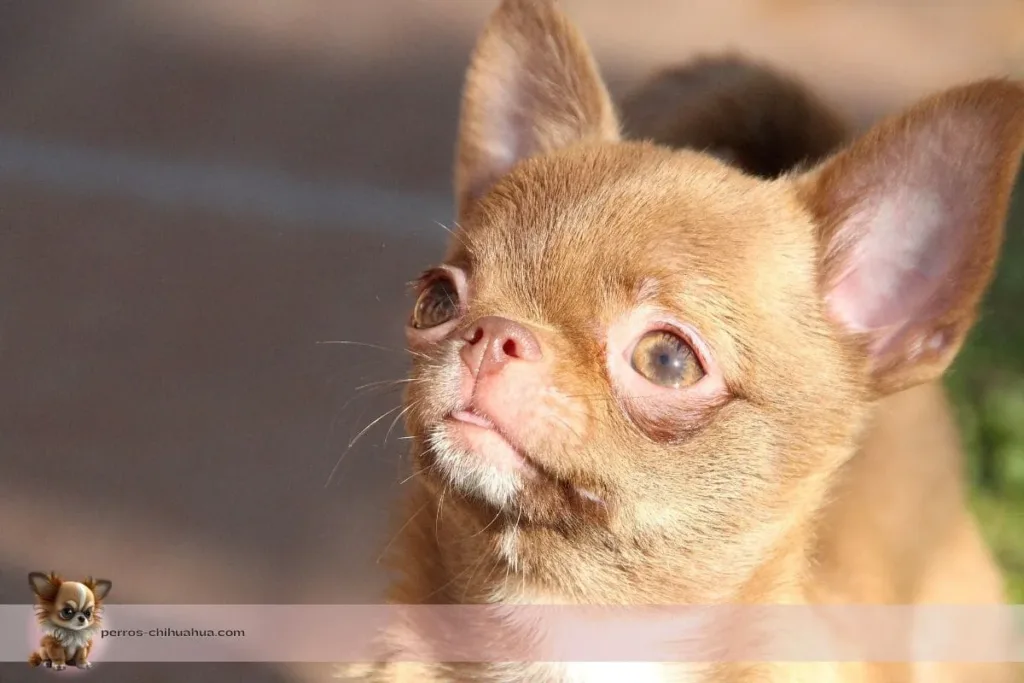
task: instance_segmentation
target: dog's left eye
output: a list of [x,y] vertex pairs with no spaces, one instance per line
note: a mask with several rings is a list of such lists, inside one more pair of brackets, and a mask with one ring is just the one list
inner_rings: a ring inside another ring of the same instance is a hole
[[92,617],[92,610],[90,609],[86,609],[83,613],[83,614],[87,619]]
[[638,341],[632,353],[631,364],[635,371],[654,384],[668,388],[682,388],[694,384],[704,376],[705,372],[696,354],[686,341],[677,335],[665,330],[656,330],[647,333]]

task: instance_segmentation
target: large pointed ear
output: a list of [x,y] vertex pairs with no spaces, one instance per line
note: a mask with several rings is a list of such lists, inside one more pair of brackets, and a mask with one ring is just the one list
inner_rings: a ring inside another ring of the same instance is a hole
[[1001,245],[1010,196],[1024,146],[1024,86],[1009,81],[991,80],[955,88],[918,104],[904,114],[885,121],[836,156],[797,180],[804,199],[819,223],[822,252],[822,286],[829,314],[864,347],[876,392],[886,394],[939,377],[953,361],[975,319],[977,307],[991,279]]
[[97,601],[103,600],[109,593],[112,587],[112,583],[110,580],[102,579],[95,579],[92,577],[88,577],[84,584],[93,592],[94,596]]
[[585,140],[617,140],[620,132],[614,107],[585,41],[551,0],[504,0],[491,16],[474,50],[463,93],[455,173],[455,190],[459,216],[520,160]]
[[32,589],[34,594],[44,600],[51,601],[56,597],[62,582],[60,578],[51,572],[49,575],[38,572],[33,572],[28,575],[29,584]]

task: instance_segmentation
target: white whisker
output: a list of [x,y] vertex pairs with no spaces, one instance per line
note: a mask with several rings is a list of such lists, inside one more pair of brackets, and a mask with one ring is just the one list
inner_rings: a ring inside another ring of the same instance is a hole
[[[502,590],[502,594],[507,597],[508,595],[507,589],[510,576],[513,566],[517,562],[514,555],[511,557],[506,558],[506,574]],[[522,505],[520,503],[516,520],[510,533],[518,537],[519,525],[521,520],[523,509]]]
[[371,382],[355,387],[352,391],[360,391],[365,389],[383,386],[394,386],[403,384],[420,382],[422,380],[415,378],[405,378],[401,379],[383,380]]
[[404,531],[429,504],[429,502],[424,504],[416,511],[410,517],[391,538],[378,557],[376,561],[379,564],[382,559],[394,543]]
[[397,349],[376,344],[347,340],[326,340],[314,342],[318,345],[346,345],[367,348],[399,354],[403,354],[408,353],[412,355],[426,360],[430,360],[429,356],[409,349]]
[[332,469],[325,484],[325,488],[329,485],[335,473],[347,454],[363,435],[379,422],[402,407],[403,406],[399,405],[389,410],[372,421],[357,434],[349,443],[346,449],[339,458]]
[[[460,235],[450,228],[444,224],[438,221],[434,221],[434,223],[443,229],[465,246],[468,250],[472,251],[471,245]],[[456,223],[456,227],[462,227]]]
[[418,405],[418,401],[413,401],[400,412],[395,418],[389,427],[384,439],[383,445],[386,445],[390,434],[398,422],[404,416],[414,407]]
[[439,499],[435,519],[435,540],[440,544],[439,535],[439,526],[444,500],[449,488],[450,484],[446,483],[443,488]]

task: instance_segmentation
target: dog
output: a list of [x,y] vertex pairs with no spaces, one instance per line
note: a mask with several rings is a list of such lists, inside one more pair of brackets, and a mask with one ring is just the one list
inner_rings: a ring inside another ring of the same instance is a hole
[[[536,623],[517,623],[513,607],[556,605],[998,605],[1004,601],[1002,577],[965,503],[962,452],[941,379],[965,341],[998,259],[1011,192],[1024,150],[1024,85],[1006,79],[980,80],[932,96],[860,134],[798,81],[737,55],[712,57],[659,74],[617,108],[581,35],[551,0],[504,0],[491,16],[473,52],[463,91],[454,178],[457,224],[443,261],[420,276],[406,337],[413,361],[405,402],[413,475],[389,562],[400,574],[389,597],[393,604],[491,606],[510,633],[543,642],[548,631]],[[381,637],[382,663],[346,671],[350,678],[379,681],[982,682],[1010,681],[1016,672],[1010,665],[900,662],[516,663],[431,662],[415,653],[432,652],[442,630],[403,623]]]
[[46,574],[34,572],[27,577],[36,600],[35,609],[37,619],[45,634],[41,641],[39,649],[29,656],[29,664],[34,667],[41,665],[57,670],[64,670],[69,665],[88,670],[92,665],[88,658],[95,637],[99,630],[102,618],[103,601],[112,589],[112,582],[104,579],[95,580],[91,577],[81,582],[64,580],[54,573]]

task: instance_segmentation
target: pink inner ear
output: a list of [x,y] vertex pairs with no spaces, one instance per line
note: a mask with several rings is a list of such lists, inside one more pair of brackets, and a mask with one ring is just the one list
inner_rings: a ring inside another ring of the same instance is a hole
[[488,183],[509,171],[516,161],[535,151],[527,149],[526,140],[531,122],[524,110],[528,104],[524,99],[526,95],[522,87],[522,62],[512,46],[503,42],[495,42],[491,81],[486,98],[480,103],[479,138],[483,153],[490,165]]
[[871,206],[861,207],[843,228],[859,235],[843,273],[834,285],[828,298],[837,317],[854,331],[878,330],[929,319],[942,313],[929,305],[954,270],[963,245],[957,226],[970,223],[933,190],[904,188],[888,193]]
[[498,7],[477,44],[464,89],[456,174],[456,188],[461,208],[480,197],[519,161],[588,140],[618,141],[619,135],[616,113],[593,58],[583,39],[551,1],[505,0]]
[[924,123],[885,142],[839,179],[840,193],[853,200],[850,212],[834,234],[829,249],[838,269],[826,297],[834,317],[852,332],[869,334],[871,350],[875,355],[889,353],[891,345],[907,340],[909,332],[922,341],[934,334],[936,324],[956,305],[958,283],[963,277],[977,243],[986,241],[982,200],[992,179],[993,150],[974,121],[939,120]]

